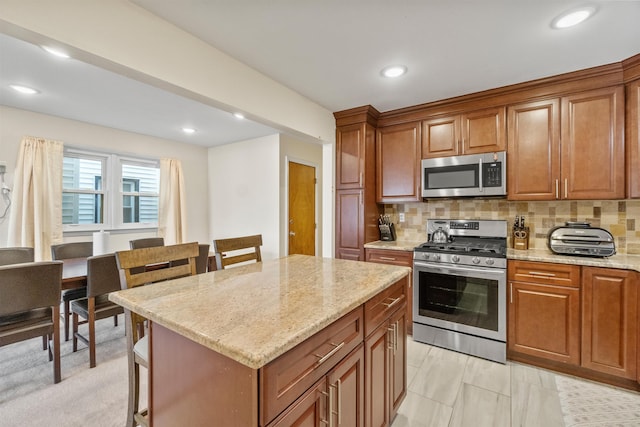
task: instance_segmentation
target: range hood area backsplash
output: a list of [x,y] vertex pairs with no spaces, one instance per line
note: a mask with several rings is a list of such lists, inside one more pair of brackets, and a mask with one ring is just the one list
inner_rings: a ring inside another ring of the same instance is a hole
[[[617,253],[624,254],[640,254],[640,200],[565,201],[533,202],[519,202],[500,199],[442,199],[420,203],[385,205],[384,210],[392,219],[396,226],[397,240],[421,242],[426,240],[426,222],[428,218],[483,219],[498,219],[507,220],[510,228],[516,215],[525,216],[526,225],[530,227],[529,249],[542,249],[547,247],[547,234],[550,229],[567,221],[583,221],[590,222],[592,226],[606,229],[614,236]],[[405,213],[405,222],[399,223],[399,213]]]

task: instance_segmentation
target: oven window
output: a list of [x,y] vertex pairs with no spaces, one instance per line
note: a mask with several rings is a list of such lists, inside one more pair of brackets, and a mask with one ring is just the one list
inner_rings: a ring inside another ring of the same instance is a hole
[[470,188],[475,188],[479,187],[479,164],[472,164],[470,165],[461,165],[444,167],[428,168],[424,169],[425,179],[425,184],[426,188],[431,189]]
[[425,317],[434,318],[493,331],[498,331],[498,281],[486,279],[425,272],[419,272],[418,307],[418,315]]

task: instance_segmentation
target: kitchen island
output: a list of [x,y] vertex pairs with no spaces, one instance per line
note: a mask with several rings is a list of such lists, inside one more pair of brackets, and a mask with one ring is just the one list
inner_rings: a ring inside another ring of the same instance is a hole
[[109,299],[150,320],[149,412],[153,426],[198,425],[266,426],[287,425],[305,418],[317,426],[331,417],[341,418],[344,425],[388,425],[406,393],[406,330],[404,326],[406,305],[405,287],[410,268],[298,255],[112,293]]

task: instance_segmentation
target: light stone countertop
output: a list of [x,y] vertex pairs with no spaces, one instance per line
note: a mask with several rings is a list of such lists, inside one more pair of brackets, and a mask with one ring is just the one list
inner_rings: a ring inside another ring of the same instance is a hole
[[200,344],[254,369],[260,368],[340,318],[410,273],[410,268],[380,264],[298,255],[173,280],[111,293],[110,300]]
[[[595,257],[570,256],[555,254],[546,248],[542,249],[517,250],[510,248],[507,251],[507,259],[544,262],[588,266],[623,269],[640,271],[640,255],[624,254],[617,254],[610,257],[601,258]],[[392,242],[382,241],[371,242],[364,245],[365,248],[410,251],[424,242],[404,241],[401,240]]]

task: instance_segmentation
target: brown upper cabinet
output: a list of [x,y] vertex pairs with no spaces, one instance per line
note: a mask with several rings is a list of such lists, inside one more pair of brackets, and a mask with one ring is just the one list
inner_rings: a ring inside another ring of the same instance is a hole
[[626,124],[627,162],[627,168],[628,198],[640,198],[640,103],[640,79],[632,82],[627,85],[626,116]]
[[[336,166],[337,170],[336,181],[336,189],[352,189],[363,188],[365,183],[365,175],[367,168],[373,169],[374,152],[369,153],[367,152],[373,148],[374,132],[370,126],[362,123],[358,123],[341,127],[337,129],[336,138],[336,151],[337,159]],[[367,166],[367,159],[372,163]]]
[[508,108],[508,199],[513,200],[543,200],[566,199],[578,200],[593,199],[620,199],[625,197],[625,158],[623,134],[624,130],[624,87],[618,86],[586,91],[556,99],[518,104]]
[[443,116],[427,119],[422,122],[422,158],[432,158],[500,151],[504,151],[506,146],[505,125],[505,107],[494,107],[451,116]]
[[392,203],[421,201],[420,181],[421,167],[420,122],[394,125],[378,129],[376,145],[376,200],[379,203]]

